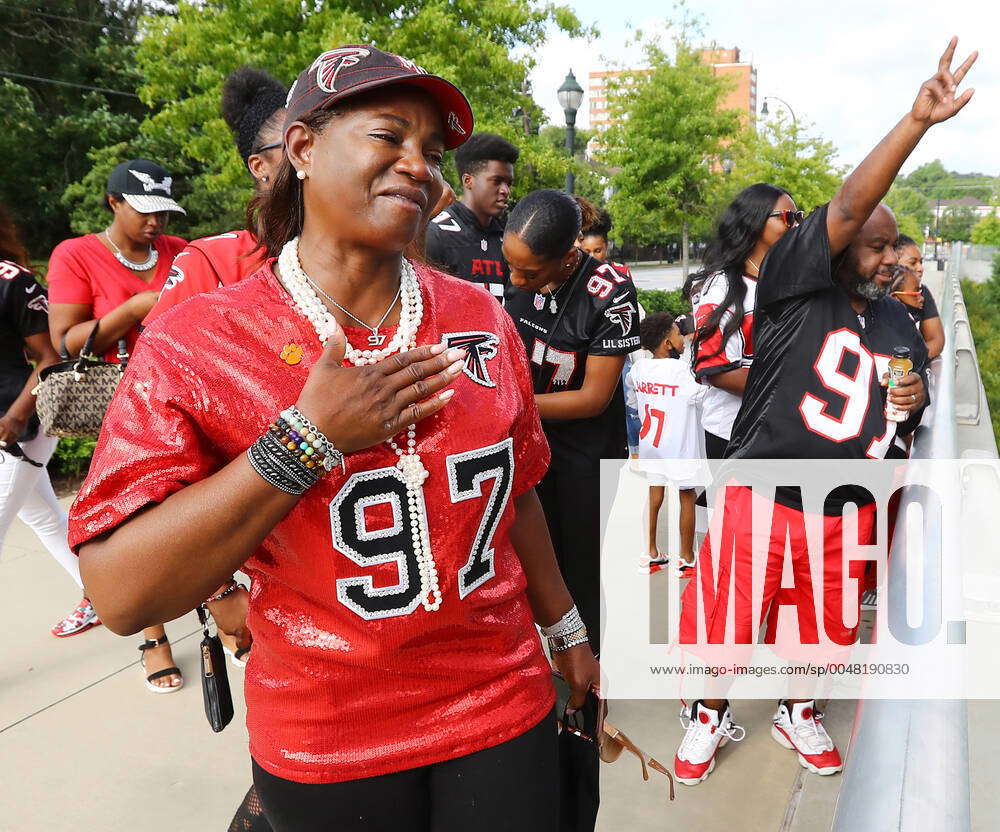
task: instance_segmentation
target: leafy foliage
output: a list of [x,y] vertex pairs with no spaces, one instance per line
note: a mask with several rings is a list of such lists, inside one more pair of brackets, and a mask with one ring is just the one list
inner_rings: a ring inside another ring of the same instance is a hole
[[64,438],[60,440],[52,459],[49,464],[57,472],[74,476],[79,476],[87,473],[96,444],[96,439],[90,438]]
[[[43,80],[0,78],[0,107],[5,115],[0,125],[0,145],[7,149],[0,185],[0,201],[10,208],[30,249],[46,252],[69,232],[69,223],[60,195],[68,184],[84,175],[90,166],[89,149],[117,143],[133,135],[146,109],[137,98],[60,84],[53,81],[132,93],[142,80],[134,59],[138,19],[146,9],[140,0],[48,0],[43,5],[34,0],[10,0],[0,6],[0,28],[13,47],[0,49],[0,70]],[[96,204],[104,188],[104,181],[92,196]]]
[[995,213],[979,220],[977,224],[971,229],[971,242],[978,245],[986,245],[1000,248],[1000,218]]
[[847,170],[835,163],[836,150],[832,143],[806,134],[806,129],[782,118],[767,122],[744,126],[737,140],[726,151],[733,163],[732,174],[719,180],[720,190],[719,209],[726,204],[743,188],[758,182],[766,182],[785,189],[794,199],[798,208],[807,212],[831,200]]
[[519,107],[538,125],[544,114],[525,90],[525,80],[549,25],[577,36],[585,32],[569,8],[551,5],[537,7],[526,0],[402,0],[388,14],[383,4],[365,0],[214,0],[198,2],[179,2],[175,16],[145,17],[136,60],[145,81],[139,92],[146,103],[159,108],[142,122],[136,138],[93,151],[91,172],[66,193],[64,203],[71,209],[74,231],[89,231],[105,221],[94,198],[102,178],[115,163],[135,155],[146,155],[167,167],[182,182],[178,194],[189,214],[188,224],[176,228],[192,237],[239,225],[252,186],[218,108],[225,75],[243,64],[258,66],[289,83],[322,49],[344,43],[371,43],[402,54],[459,85],[474,104],[477,129],[501,134],[522,148],[514,197],[543,186],[559,186],[571,161],[539,136],[523,136],[522,120],[511,116]]
[[670,291],[638,289],[637,293],[639,302],[647,314],[662,312],[667,312],[675,316],[691,312],[691,303],[684,298],[680,289]]
[[942,214],[938,227],[937,235],[945,241],[969,241],[973,227],[976,223],[977,217],[972,208],[964,207],[947,208]]
[[740,131],[740,117],[736,110],[719,110],[719,105],[728,88],[729,81],[713,74],[712,68],[702,63],[696,51],[680,35],[675,41],[676,55],[672,60],[654,40],[643,43],[650,72],[625,74],[609,85],[609,107],[617,121],[603,135],[604,149],[599,159],[613,171],[612,184],[615,190],[608,207],[616,224],[630,239],[646,242],[658,242],[687,223],[696,229],[707,224],[714,181],[721,175],[713,163]]
[[981,377],[985,390],[995,436],[1000,437],[1000,254],[994,260],[991,280],[984,283],[962,280],[962,290],[975,343]]

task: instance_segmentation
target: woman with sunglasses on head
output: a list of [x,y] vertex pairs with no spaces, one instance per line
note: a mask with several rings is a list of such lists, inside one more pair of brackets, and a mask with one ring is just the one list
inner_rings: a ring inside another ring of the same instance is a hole
[[[282,132],[286,87],[267,72],[245,65],[228,75],[223,86],[221,108],[223,117],[233,133],[238,152],[253,181],[256,194],[268,188],[282,160]],[[263,254],[253,230],[237,229],[191,241],[174,259],[170,273],[157,302],[143,322],[147,326],[163,312],[195,295],[233,284],[255,272],[263,263]]]
[[[135,159],[119,164],[110,174],[103,202],[114,217],[110,225],[100,232],[63,241],[52,251],[46,276],[49,287],[49,321],[52,343],[66,356],[78,356],[88,340],[92,338],[91,353],[111,361],[120,361],[118,345],[123,341],[126,354],[134,349],[143,318],[149,312],[166,280],[174,255],[186,245],[184,239],[164,234],[171,213],[186,213],[172,197],[173,178],[162,166],[145,159]],[[146,685],[152,693],[168,693],[178,691],[184,682],[180,670],[174,665],[170,645],[161,625],[147,627],[141,647]]]
[[284,128],[285,157],[271,186],[250,205],[251,223],[270,258],[253,276],[166,313],[149,328],[113,403],[90,475],[74,507],[70,535],[106,626],[125,633],[192,608],[239,567],[252,577],[248,619],[255,643],[244,684],[255,789],[276,832],[319,830],[555,830],[556,788],[554,690],[534,625],[542,624],[578,707],[599,675],[581,623],[557,568],[534,488],[549,461],[521,345],[507,314],[485,292],[402,257],[442,194],[442,157],[473,132],[472,110],[458,89],[408,60],[362,44],[323,51],[300,75],[290,93]]
[[[59,441],[42,433],[35,411],[34,389],[41,371],[60,360],[50,341],[46,290],[37,282],[30,270],[30,261],[9,212],[0,205],[0,377],[0,545],[16,516],[31,528],[48,551],[82,590],[78,560],[67,545],[67,517],[53,490],[46,466]],[[63,637],[79,633],[101,623],[85,593],[75,610],[51,629],[53,635]]]
[[684,294],[691,299],[697,327],[692,345],[693,366],[697,380],[710,386],[703,400],[702,418],[707,458],[722,459],[740,405],[753,355],[752,332],[756,286],[761,264],[771,246],[803,218],[790,195],[779,187],[759,182],[741,191],[723,212],[715,236],[706,249],[703,268],[689,277],[684,285]]
[[934,298],[922,282],[924,272],[922,252],[917,242],[905,235],[900,235],[894,243],[900,266],[912,272],[914,278],[902,278],[906,285],[901,288],[893,286],[891,294],[907,306],[907,310],[921,334],[927,346],[929,360],[941,354],[945,341],[945,333]]

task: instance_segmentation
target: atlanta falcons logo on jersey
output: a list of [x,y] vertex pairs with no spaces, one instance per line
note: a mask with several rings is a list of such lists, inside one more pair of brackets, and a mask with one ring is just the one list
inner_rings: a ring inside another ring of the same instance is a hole
[[467,350],[463,371],[471,380],[485,387],[495,387],[496,383],[489,375],[487,361],[496,356],[499,342],[498,336],[493,333],[484,331],[472,331],[468,332],[447,333],[442,336],[442,340],[448,347]]
[[628,295],[624,293],[621,297],[614,300],[624,302],[615,302],[605,310],[604,314],[611,322],[621,326],[623,336],[627,335],[632,328],[632,321],[635,310],[631,302],[623,299]]
[[337,92],[335,85],[337,77],[342,69],[357,65],[363,59],[371,55],[370,50],[357,47],[346,47],[327,51],[319,55],[310,67],[310,71],[314,71],[317,85],[322,90],[329,93]]

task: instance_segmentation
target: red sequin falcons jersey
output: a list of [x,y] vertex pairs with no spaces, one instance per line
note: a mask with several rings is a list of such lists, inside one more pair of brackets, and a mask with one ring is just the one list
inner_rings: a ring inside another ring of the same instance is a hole
[[[384,443],[346,456],[346,476],[338,468],[304,495],[245,565],[252,578],[249,625],[256,639],[245,682],[251,755],[268,772],[301,783],[324,783],[374,776],[450,759],[507,741],[537,724],[552,707],[554,692],[525,594],[526,580],[509,537],[515,497],[534,486],[545,472],[550,456],[533,399],[530,375],[521,340],[503,308],[487,294],[463,281],[417,266],[425,306],[417,344],[444,342],[466,349],[465,372],[453,383],[456,393],[444,410],[417,426],[417,447],[429,475],[422,490],[443,604],[431,613],[420,604],[418,569],[405,490],[392,450]],[[168,312],[145,332],[108,413],[89,476],[72,510],[70,540],[73,548],[115,527],[145,506],[209,476],[246,451],[280,410],[295,402],[322,348],[314,331],[266,266],[237,285],[189,300],[182,310]],[[281,356],[291,344],[303,348],[302,362],[290,366]],[[368,331],[347,329],[351,342],[360,347]]]
[[176,255],[158,300],[143,322],[146,327],[165,311],[196,295],[213,291],[218,288],[235,284],[259,269],[264,259],[263,250],[254,252],[257,246],[257,238],[250,232],[243,229],[193,240]]

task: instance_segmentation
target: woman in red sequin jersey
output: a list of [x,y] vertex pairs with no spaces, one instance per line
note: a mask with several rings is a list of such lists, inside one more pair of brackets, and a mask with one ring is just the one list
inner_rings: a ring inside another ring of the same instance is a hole
[[166,312],[147,330],[113,403],[88,479],[71,513],[71,539],[96,606],[108,627],[124,634],[191,609],[239,567],[252,577],[248,624],[255,637],[245,685],[255,785],[274,830],[555,830],[556,742],[553,686],[534,625],[543,625],[578,705],[599,676],[584,630],[558,630],[579,617],[559,572],[534,488],[549,462],[523,349],[513,323],[487,292],[401,257],[442,195],[442,156],[472,133],[472,112],[459,90],[405,59],[367,46],[346,46],[324,52],[299,76],[289,96],[284,135],[286,157],[270,190],[252,205],[269,260],[254,276]]

